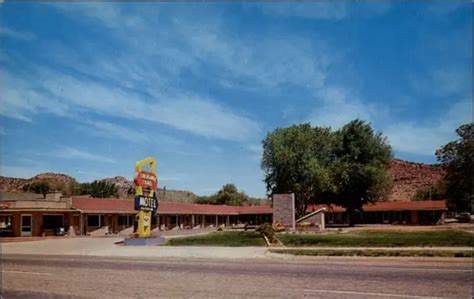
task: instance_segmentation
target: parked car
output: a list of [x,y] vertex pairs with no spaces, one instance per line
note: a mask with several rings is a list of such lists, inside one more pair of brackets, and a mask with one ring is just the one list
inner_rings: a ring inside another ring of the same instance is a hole
[[468,223],[470,221],[471,217],[470,213],[465,212],[463,213],[457,214],[455,217],[455,219],[457,219],[459,223]]
[[58,227],[57,229],[56,227],[55,234],[57,236],[64,236],[65,234],[65,228],[63,227]]

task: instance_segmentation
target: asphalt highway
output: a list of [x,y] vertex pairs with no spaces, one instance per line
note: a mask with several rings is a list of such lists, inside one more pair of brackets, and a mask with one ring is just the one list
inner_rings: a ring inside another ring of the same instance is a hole
[[369,259],[353,258],[327,259],[323,258],[290,260],[272,259],[227,260],[189,259],[145,259],[62,256],[2,255],[2,298],[60,298],[64,297],[123,298],[137,297],[188,298],[300,298],[304,297],[325,298],[470,298],[472,294],[472,263],[467,259],[446,261],[436,259],[417,261],[410,259]]

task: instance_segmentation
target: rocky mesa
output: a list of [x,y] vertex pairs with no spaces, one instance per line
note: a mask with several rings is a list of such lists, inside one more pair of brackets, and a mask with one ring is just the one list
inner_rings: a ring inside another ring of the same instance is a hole
[[21,192],[24,186],[35,182],[44,181],[48,182],[53,188],[53,189],[58,188],[62,189],[65,186],[72,186],[78,182],[72,177],[64,174],[58,173],[42,173],[28,179],[7,177],[0,176],[0,191],[9,192]]
[[435,185],[441,181],[445,177],[445,172],[441,166],[437,165],[432,165],[420,163],[416,163],[395,159],[392,163],[391,167],[389,171],[393,182],[393,187],[392,192],[388,199],[390,201],[410,201],[418,190]]

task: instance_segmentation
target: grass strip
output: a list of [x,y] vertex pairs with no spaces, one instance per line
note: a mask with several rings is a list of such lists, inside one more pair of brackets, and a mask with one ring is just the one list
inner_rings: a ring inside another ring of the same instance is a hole
[[296,247],[312,246],[319,247],[413,247],[440,247],[444,246],[457,247],[472,247],[474,243],[473,235],[465,231],[449,230],[440,230],[438,231],[364,231],[344,233],[338,233],[311,235],[307,234],[278,234],[278,237],[284,245]]
[[[437,231],[361,231],[345,233],[313,234],[278,234],[278,237],[285,246],[292,247],[473,247],[473,235],[465,231],[451,230],[441,230]],[[180,246],[266,246],[263,238],[256,232],[244,232],[226,231],[224,232],[216,232],[206,235],[181,237],[169,240],[167,245]]]
[[305,250],[297,249],[269,249],[269,252],[281,254],[290,254],[300,256],[350,256],[373,257],[473,257],[473,251],[468,251],[428,250],[374,250],[370,249],[358,250],[352,250],[315,249],[309,249]]
[[206,235],[198,236],[182,237],[169,240],[166,245],[173,246],[230,246],[234,247],[253,246],[266,246],[265,242],[259,233],[253,232],[216,232]]

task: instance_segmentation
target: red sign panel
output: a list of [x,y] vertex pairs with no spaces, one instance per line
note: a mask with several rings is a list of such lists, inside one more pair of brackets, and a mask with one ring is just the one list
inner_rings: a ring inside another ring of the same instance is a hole
[[134,181],[135,181],[136,186],[140,186],[144,189],[156,190],[157,186],[158,180],[156,175],[150,172],[142,171],[141,171],[137,173],[137,174]]

